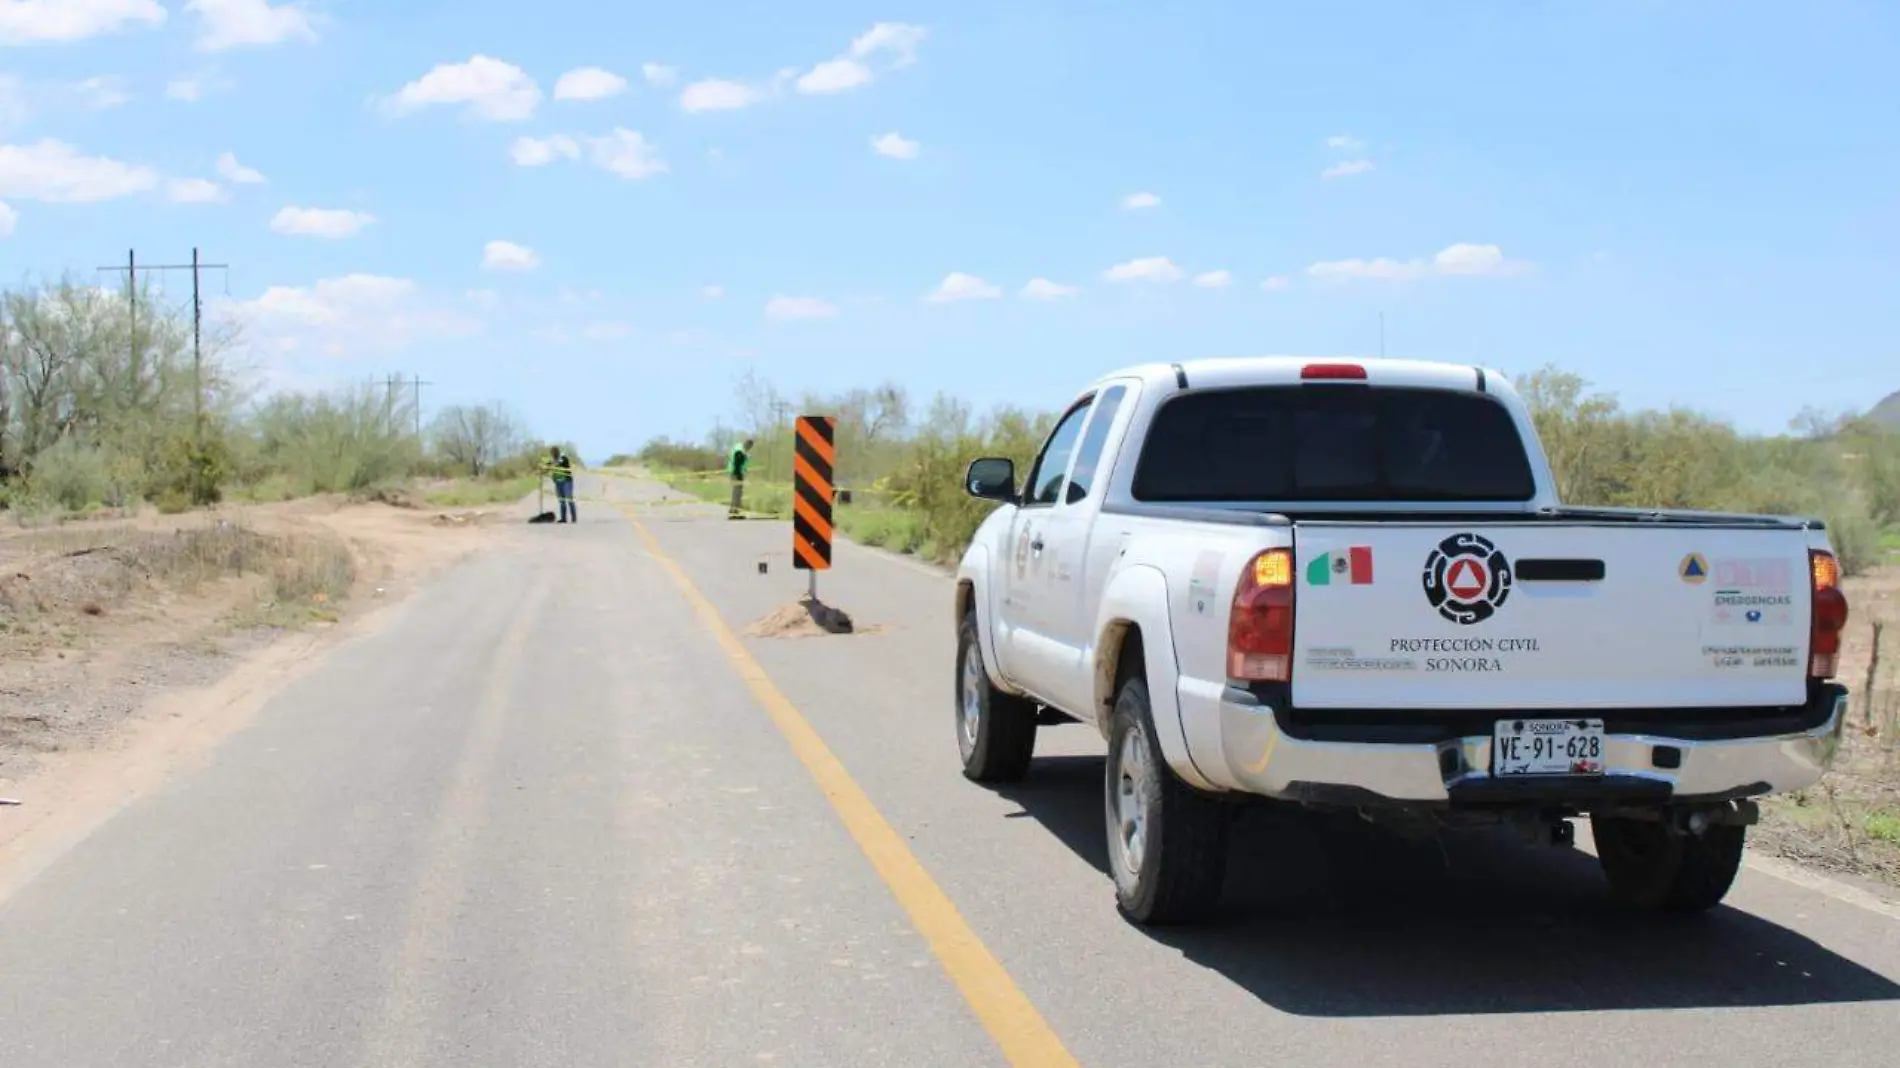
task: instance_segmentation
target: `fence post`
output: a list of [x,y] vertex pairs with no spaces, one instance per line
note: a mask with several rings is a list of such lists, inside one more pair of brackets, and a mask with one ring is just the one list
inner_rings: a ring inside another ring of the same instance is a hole
[[1881,643],[1884,626],[1881,620],[1871,621],[1872,632],[1872,644],[1869,663],[1862,692],[1863,726],[1874,727],[1874,715],[1877,696],[1876,689]]

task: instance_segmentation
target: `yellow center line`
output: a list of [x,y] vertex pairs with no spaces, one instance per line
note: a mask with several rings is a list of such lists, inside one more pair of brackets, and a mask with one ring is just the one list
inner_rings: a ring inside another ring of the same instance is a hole
[[944,969],[1009,1063],[1018,1068],[1080,1068],[1078,1062],[942,890],[807,720],[775,684],[685,572],[665,551],[631,506],[620,505],[653,558],[667,572],[725,652],[737,673],[786,739],[840,819],[939,960]]

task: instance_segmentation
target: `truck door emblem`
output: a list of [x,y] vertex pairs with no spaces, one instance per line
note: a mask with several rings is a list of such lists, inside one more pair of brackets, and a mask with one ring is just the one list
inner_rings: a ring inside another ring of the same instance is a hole
[[1464,625],[1480,623],[1492,617],[1508,598],[1513,576],[1509,560],[1492,542],[1475,533],[1460,533],[1444,539],[1428,556],[1422,575],[1423,586],[1428,602],[1447,620]]

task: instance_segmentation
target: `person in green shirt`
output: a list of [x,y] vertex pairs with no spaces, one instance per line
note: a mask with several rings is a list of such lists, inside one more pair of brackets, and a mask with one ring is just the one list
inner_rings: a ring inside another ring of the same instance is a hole
[[575,502],[571,460],[557,446],[550,446],[550,459],[546,466],[556,489],[560,512],[558,523],[578,522],[577,508]]
[[749,462],[749,452],[755,442],[752,438],[747,438],[742,444],[734,446],[729,457],[727,472],[731,480],[731,489],[728,519],[741,519],[741,508],[743,500],[744,483]]

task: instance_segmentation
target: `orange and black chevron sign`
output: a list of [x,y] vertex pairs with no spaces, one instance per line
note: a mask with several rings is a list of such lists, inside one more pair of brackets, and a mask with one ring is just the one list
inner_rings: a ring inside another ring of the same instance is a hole
[[800,416],[796,422],[794,466],[795,486],[793,505],[793,563],[796,570],[830,570],[832,557],[835,447],[835,418],[826,416]]

